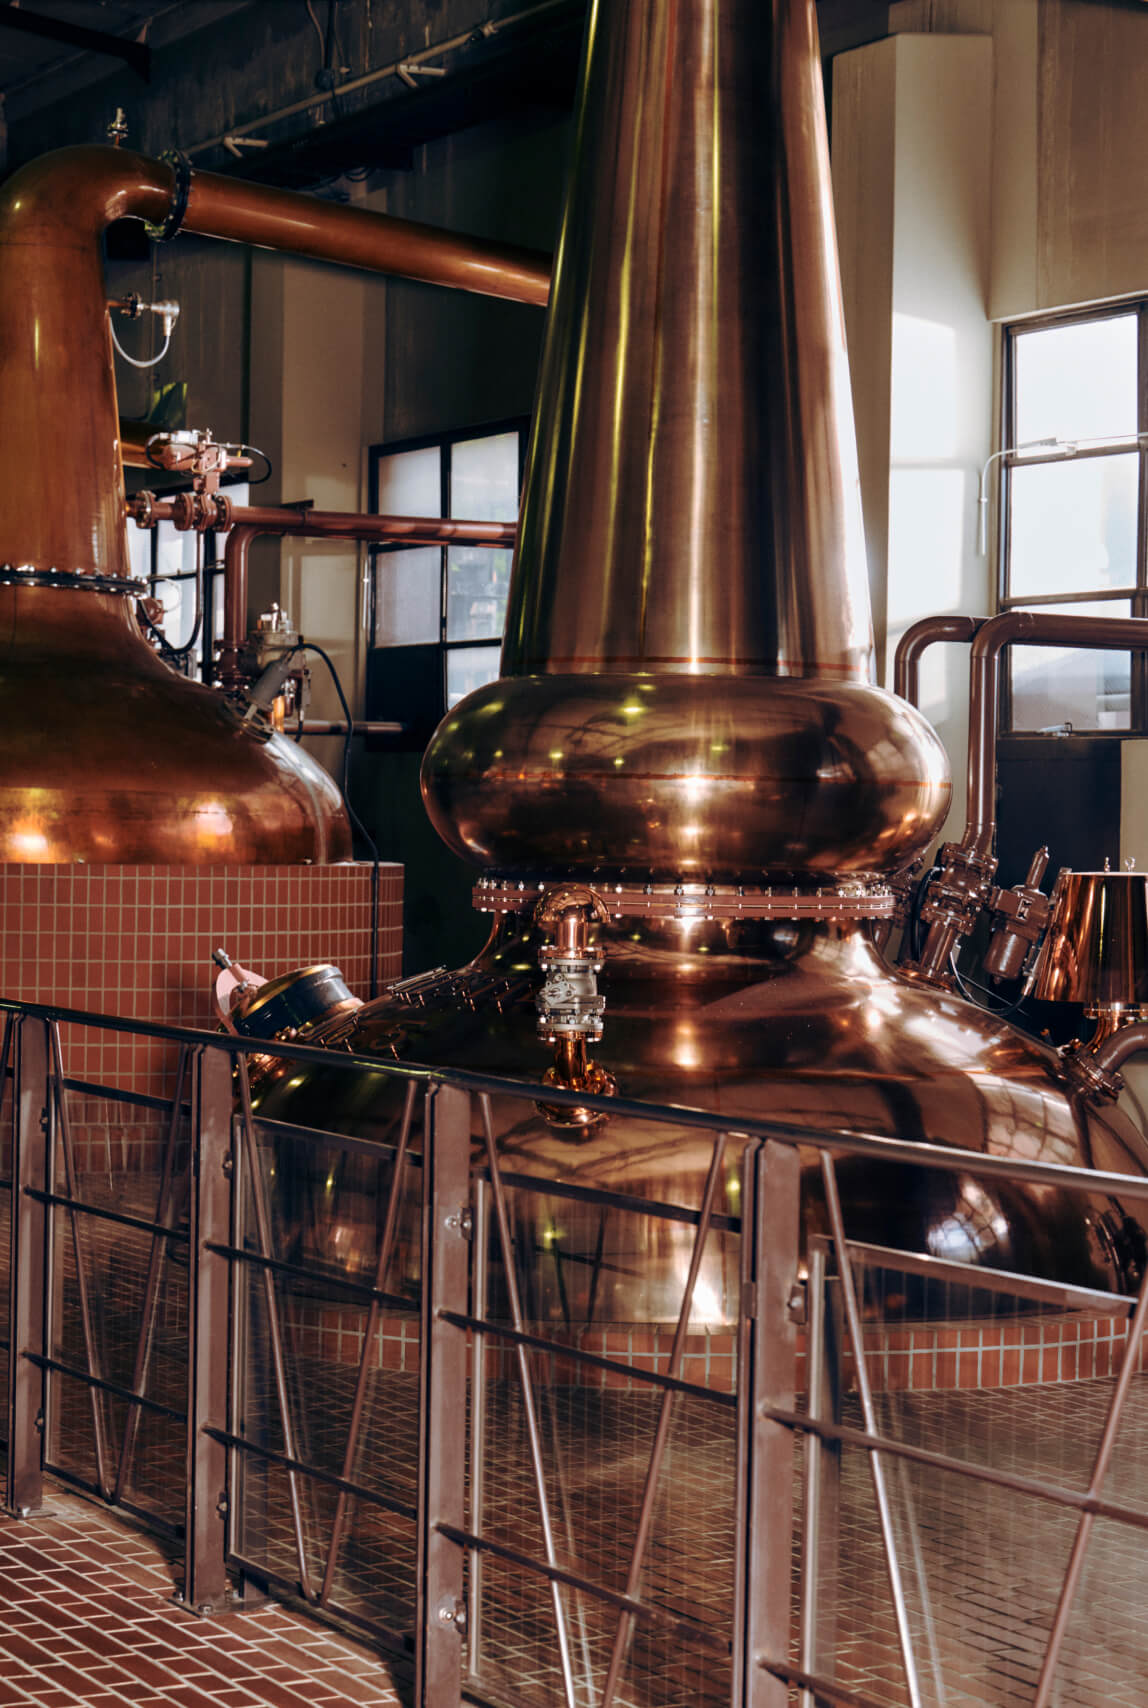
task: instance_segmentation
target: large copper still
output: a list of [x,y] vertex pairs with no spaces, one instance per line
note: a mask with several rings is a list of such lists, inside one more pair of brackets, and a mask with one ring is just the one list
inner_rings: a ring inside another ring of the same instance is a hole
[[323,768],[300,749],[208,688],[186,680],[155,657],[135,619],[139,585],[129,580],[120,434],[100,247],[104,227],[122,216],[149,221],[157,241],[187,230],[538,304],[547,301],[548,258],[288,192],[234,181],[114,148],[73,148],[40,157],[14,175],[0,191],[0,388],[8,427],[0,469],[0,861],[182,864],[332,862],[351,857],[350,827],[339,793]]
[[[1148,1148],[1131,1123],[1076,1096],[1055,1053],[943,988],[890,971],[870,939],[870,922],[891,913],[888,883],[930,843],[950,801],[947,762],[933,730],[908,703],[871,686],[867,584],[813,0],[633,0],[592,8],[576,126],[576,159],[557,261],[500,680],[463,701],[436,731],[422,771],[426,806],[445,841],[486,870],[476,900],[496,917],[489,944],[467,968],[425,978],[311,1035],[367,1055],[478,1069],[720,1112],[839,1127],[1052,1161],[1138,1171]],[[1134,1283],[1138,1249],[1117,1209],[906,1169],[841,1169],[851,1236],[1112,1289]],[[698,1206],[709,1149],[695,1134],[542,1108],[532,1121],[506,1112],[496,1130],[503,1152],[544,1177]],[[540,1257],[533,1309],[636,1321],[676,1314],[685,1247],[637,1251],[620,1214],[591,1266],[595,1228],[559,1230],[579,1273],[614,1276],[587,1298],[560,1298]],[[360,1086],[350,1107],[337,1073],[290,1066],[256,1077],[258,1112],[318,1126],[338,1107],[342,1130],[386,1134],[398,1116],[386,1088]],[[735,1272],[715,1249],[705,1280],[712,1321],[729,1317]],[[556,1236],[542,1198],[518,1205],[541,1255]],[[726,1209],[737,1213],[735,1165]]]

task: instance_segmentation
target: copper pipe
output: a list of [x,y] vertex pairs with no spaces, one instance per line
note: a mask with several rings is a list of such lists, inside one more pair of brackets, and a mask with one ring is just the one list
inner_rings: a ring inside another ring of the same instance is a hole
[[[129,571],[121,500],[123,463],[99,240],[107,224],[124,216],[164,225],[178,190],[172,166],[126,150],[85,146],[54,151],[22,167],[0,190],[0,383],[9,419],[22,424],[6,448],[0,487],[0,562],[122,577]],[[190,231],[539,305],[547,301],[550,259],[534,252],[449,233],[359,209],[336,206],[296,193],[199,173],[192,178],[183,226]],[[67,458],[68,479],[60,480],[61,453]]]
[[946,866],[937,890],[943,898],[952,879],[957,889],[947,898],[957,905],[931,921],[917,968],[931,979],[946,974],[952,956],[989,894],[995,869],[997,751],[1000,712],[1001,656],[1006,646],[1050,644],[1098,650],[1148,650],[1148,619],[1074,616],[1033,610],[1010,610],[984,623],[973,641],[971,653],[967,785],[968,816],[961,842],[945,848]]
[[550,256],[527,248],[470,237],[363,209],[341,205],[304,194],[206,172],[195,172],[192,177],[183,228],[197,233],[542,307],[548,302],[551,264]]
[[[356,736],[366,736],[402,733],[406,726],[399,722],[379,720],[354,721],[351,726],[351,735]],[[304,737],[321,736],[346,736],[348,727],[345,722],[307,719],[303,721],[300,732]]]
[[919,669],[921,656],[933,644],[944,642],[959,643],[972,641],[989,618],[952,614],[937,614],[920,619],[909,627],[901,637],[895,652],[893,692],[919,709]]
[[[224,616],[217,677],[224,688],[235,689],[244,679],[238,660],[246,641],[249,558],[251,542],[261,535],[349,539],[368,542],[399,541],[412,545],[452,543],[513,547],[516,525],[435,518],[416,518],[275,508],[237,507],[231,511],[233,525],[227,539],[224,558]],[[157,502],[150,507],[150,515],[157,520],[170,519],[173,506]]]
[[[284,506],[232,506],[229,513],[232,529],[251,528],[259,533],[424,545],[429,544],[477,544],[512,549],[516,538],[516,523],[442,518],[428,518],[317,510]],[[125,505],[128,516],[135,518],[146,514],[149,521],[175,520],[177,508],[172,502],[161,500],[145,504],[130,498]]]
[[124,467],[146,469],[156,467],[148,459],[146,448],[149,438],[161,430],[150,424],[121,417],[118,424],[121,458]]
[[982,856],[992,854],[996,825],[995,804],[1000,707],[1001,655],[1006,646],[1050,644],[1096,650],[1148,650],[1148,619],[1093,617],[1011,610],[984,623],[972,644],[970,684],[968,762],[968,817],[962,841],[963,849]]
[[1090,1053],[1090,1065],[1101,1074],[1116,1074],[1129,1058],[1148,1049],[1148,1021],[1140,1021],[1121,1028],[1104,1040],[1095,1051]]

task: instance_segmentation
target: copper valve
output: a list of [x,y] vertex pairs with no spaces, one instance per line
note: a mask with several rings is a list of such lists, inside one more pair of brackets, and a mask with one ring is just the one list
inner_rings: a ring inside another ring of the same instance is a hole
[[[616,1080],[588,1056],[587,1045],[603,1035],[605,998],[598,993],[597,978],[604,963],[604,952],[590,941],[590,925],[609,922],[609,909],[593,889],[586,885],[566,884],[544,892],[534,913],[537,926],[555,932],[555,941],[538,950],[545,981],[535,1000],[539,1039],[555,1046],[555,1061],[544,1077],[544,1083],[607,1097],[616,1091]],[[603,1113],[576,1107],[540,1106],[541,1113],[555,1125],[584,1128],[602,1123]]]
[[983,962],[984,971],[997,980],[1011,980],[1021,977],[1029,956],[1042,935],[1049,917],[1050,902],[1040,885],[1048,866],[1050,850],[1045,845],[1034,854],[1025,882],[1010,889],[995,889],[990,896],[988,905],[993,911],[993,934]]

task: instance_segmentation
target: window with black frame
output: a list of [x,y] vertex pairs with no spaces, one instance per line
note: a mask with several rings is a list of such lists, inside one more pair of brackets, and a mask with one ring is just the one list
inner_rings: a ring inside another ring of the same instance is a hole
[[[1128,303],[1101,310],[1018,323],[1006,329],[1003,446],[990,460],[981,491],[982,508],[987,508],[987,482],[993,462],[1000,463],[1000,606],[1108,616],[1148,616],[1148,568],[1146,518],[1148,439],[1146,344],[1148,303]],[[1145,732],[1148,722],[1143,663],[1127,654],[1048,647],[1011,647],[1007,691],[1008,727],[1015,732]]]
[[[421,747],[444,712],[470,692],[498,677],[512,555],[510,549],[461,545],[418,547],[397,545],[374,548],[371,578],[370,657],[368,672],[368,716],[404,723],[406,745]],[[373,447],[370,456],[370,508],[381,514],[507,522],[516,521],[529,420],[521,418],[491,426]]]

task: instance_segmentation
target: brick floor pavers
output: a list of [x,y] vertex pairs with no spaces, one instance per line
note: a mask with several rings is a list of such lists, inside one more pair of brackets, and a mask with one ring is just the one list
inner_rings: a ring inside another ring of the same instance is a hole
[[410,1696],[379,1656],[274,1603],[218,1619],[199,1619],[173,1605],[173,1570],[159,1543],[81,1499],[49,1486],[45,1517],[17,1521],[0,1513],[0,1708],[218,1708],[399,1708]]

